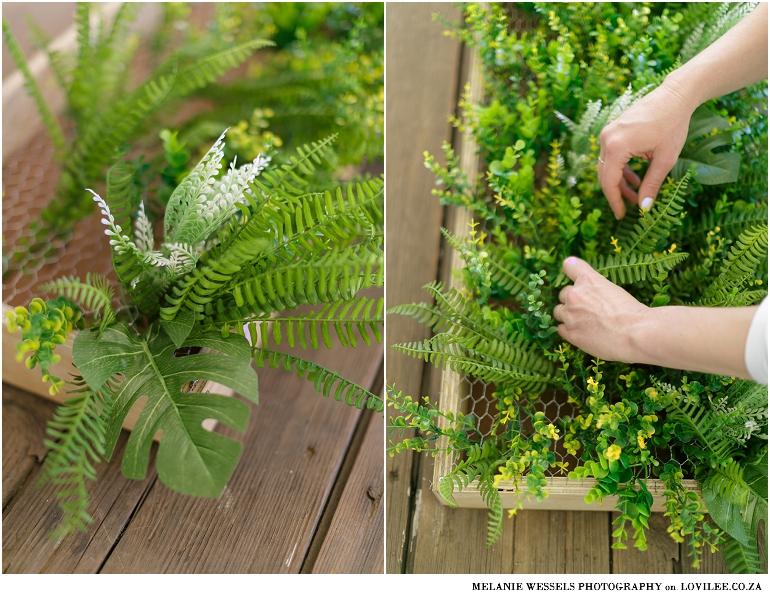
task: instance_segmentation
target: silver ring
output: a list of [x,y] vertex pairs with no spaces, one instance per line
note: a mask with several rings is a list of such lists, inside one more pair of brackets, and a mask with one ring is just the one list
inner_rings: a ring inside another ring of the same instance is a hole
[[597,158],[599,163],[604,164],[605,164],[605,161],[600,158],[602,157],[599,157]]

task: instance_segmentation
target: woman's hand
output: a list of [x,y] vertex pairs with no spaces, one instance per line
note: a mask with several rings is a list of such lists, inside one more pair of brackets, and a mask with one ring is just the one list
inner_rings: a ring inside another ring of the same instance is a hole
[[554,318],[559,321],[558,332],[564,339],[593,356],[609,361],[636,362],[636,352],[634,346],[634,332],[641,326],[650,309],[640,303],[624,290],[606,279],[583,260],[575,257],[568,257],[563,264],[564,273],[575,283],[562,289],[559,296],[561,303],[553,311]]
[[[598,166],[598,180],[617,219],[625,217],[626,209],[621,196],[645,210],[649,211],[666,177],[675,164],[686,140],[691,116],[697,106],[685,94],[683,89],[673,80],[667,79],[662,85],[641,99],[603,129],[600,135],[601,145],[601,154]],[[651,161],[641,185],[639,178],[627,165],[632,157],[639,157]],[[638,191],[634,190],[631,185],[638,186]]]

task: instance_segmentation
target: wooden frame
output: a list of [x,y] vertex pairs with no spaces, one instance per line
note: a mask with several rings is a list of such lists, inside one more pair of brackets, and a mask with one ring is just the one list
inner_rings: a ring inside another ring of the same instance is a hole
[[[586,504],[584,500],[587,493],[595,484],[589,480],[571,480],[565,477],[554,477],[548,479],[548,498],[540,502],[518,494],[511,481],[501,482],[498,489],[505,509],[520,507],[527,509],[552,510],[580,510],[609,511],[615,509],[616,497],[604,499],[601,503]],[[445,412],[461,413],[461,395],[463,378],[460,374],[449,370],[443,370],[441,380],[440,409]],[[449,505],[439,492],[439,484],[443,477],[454,469],[456,464],[453,456],[446,451],[448,440],[443,437],[438,441],[439,450],[435,458],[432,491],[443,505]],[[476,180],[479,169],[478,145],[471,135],[462,135],[458,153],[460,165],[468,180]],[[471,102],[481,102],[483,98],[483,77],[481,60],[474,48],[470,48],[468,84]],[[477,487],[477,481],[460,490],[455,489],[453,496],[459,507],[472,508],[487,508]],[[467,209],[456,207],[452,232],[457,237],[467,236],[472,215]],[[654,499],[652,512],[664,512],[664,483],[656,479],[647,481],[647,486]],[[463,262],[458,252],[448,247],[451,262],[450,271],[462,270]],[[699,483],[686,479],[681,482],[686,490],[700,493]],[[451,288],[461,288],[461,282],[454,277],[448,282]],[[449,426],[448,420],[442,419],[440,423],[443,429]],[[526,475],[521,484],[526,487]]]

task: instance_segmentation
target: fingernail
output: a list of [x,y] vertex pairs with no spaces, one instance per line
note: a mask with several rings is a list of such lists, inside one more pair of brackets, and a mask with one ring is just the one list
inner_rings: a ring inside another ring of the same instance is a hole
[[640,206],[641,209],[646,212],[650,210],[653,204],[653,199],[650,197],[646,197],[641,201]]
[[571,264],[576,262],[577,260],[577,258],[573,256],[571,256],[565,259],[565,263],[569,263]]

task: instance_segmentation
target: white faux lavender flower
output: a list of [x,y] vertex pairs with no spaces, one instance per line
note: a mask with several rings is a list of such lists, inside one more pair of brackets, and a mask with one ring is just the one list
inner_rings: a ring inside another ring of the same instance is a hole
[[107,228],[104,233],[111,238],[109,242],[118,254],[122,254],[130,251],[137,252],[137,247],[127,236],[122,233],[122,228],[116,223],[106,202],[95,192],[91,189],[85,189],[94,195],[94,201],[99,205],[101,212],[105,217],[101,221]]
[[138,250],[144,253],[152,251],[154,248],[154,237],[153,228],[146,214],[143,200],[140,204],[138,216],[134,226],[134,234]]

